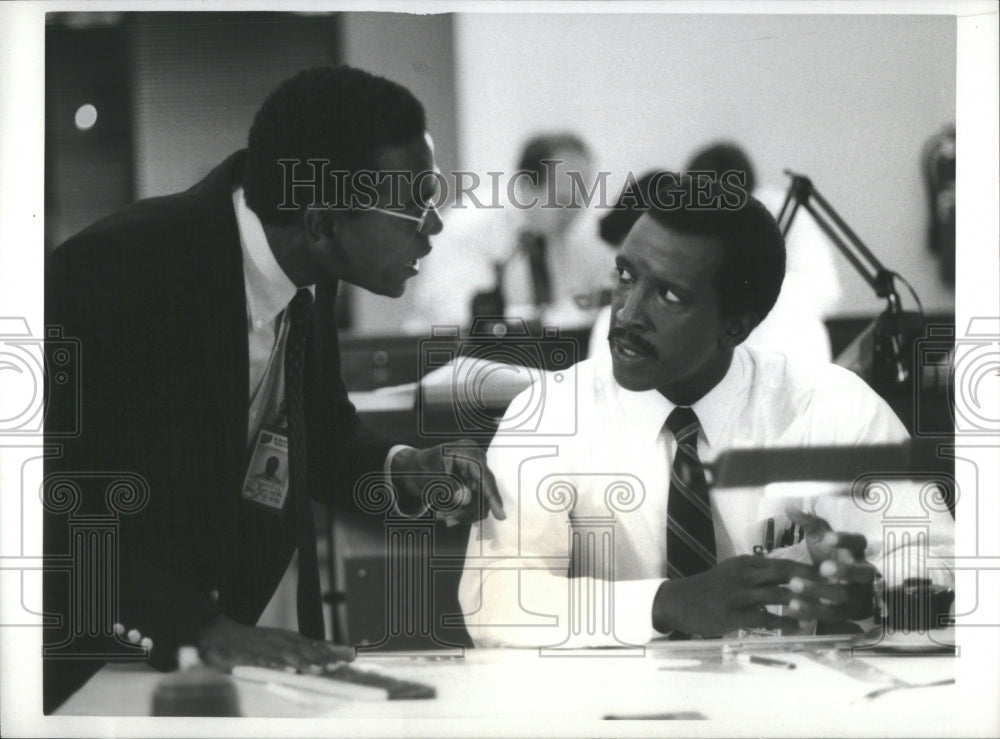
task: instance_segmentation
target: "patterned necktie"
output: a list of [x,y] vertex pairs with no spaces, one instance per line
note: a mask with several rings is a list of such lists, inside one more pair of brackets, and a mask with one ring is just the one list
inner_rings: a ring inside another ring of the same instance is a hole
[[299,566],[297,593],[297,607],[299,630],[302,635],[314,639],[325,639],[325,635],[316,547],[316,535],[310,502],[307,473],[306,434],[304,418],[303,383],[304,360],[308,321],[313,299],[311,291],[300,288],[288,307],[290,326],[285,348],[285,404],[288,421],[289,446],[288,450],[291,497],[295,509]]
[[697,452],[697,439],[700,426],[696,414],[688,407],[676,407],[666,421],[666,426],[678,441],[670,476],[667,516],[667,576],[671,578],[690,576],[706,571],[716,564],[716,552],[714,530],[705,474]]
[[534,304],[539,307],[552,302],[551,276],[548,266],[545,237],[527,232],[521,234],[521,245],[528,257],[532,280]]

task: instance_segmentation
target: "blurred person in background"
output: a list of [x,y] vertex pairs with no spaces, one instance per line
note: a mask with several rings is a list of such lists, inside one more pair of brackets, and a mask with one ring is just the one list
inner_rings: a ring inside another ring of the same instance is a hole
[[467,328],[475,316],[503,316],[571,328],[591,325],[602,293],[611,288],[612,252],[598,240],[594,215],[588,211],[580,188],[594,189],[593,165],[590,150],[580,137],[569,132],[536,135],[526,143],[519,158],[517,170],[507,181],[505,202],[493,202],[482,196],[483,208],[467,197],[444,213],[446,229],[436,241],[434,252],[424,263],[424,274],[415,288],[416,312],[407,329],[423,332],[428,325],[459,325]]
[[[777,302],[767,317],[747,338],[748,345],[795,355],[810,361],[829,362],[832,358],[829,336],[824,321],[836,307],[842,292],[837,276],[834,247],[807,211],[800,209],[786,238],[786,274]],[[717,142],[697,151],[685,168],[688,173],[709,172],[716,176],[735,171],[745,173],[745,190],[763,203],[776,218],[785,199],[785,191],[774,188],[759,187],[752,162],[742,147],[732,142]]]

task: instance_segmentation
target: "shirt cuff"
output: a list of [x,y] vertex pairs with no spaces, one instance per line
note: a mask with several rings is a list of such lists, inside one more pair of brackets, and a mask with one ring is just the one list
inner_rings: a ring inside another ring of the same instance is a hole
[[393,483],[391,471],[391,465],[394,458],[401,450],[416,449],[412,446],[401,444],[397,444],[392,446],[386,456],[383,471],[386,479],[389,483],[394,493],[394,501],[393,508],[395,514],[411,518],[418,518],[422,517],[426,514],[428,507],[426,503],[421,501],[419,506],[414,511],[409,504],[401,502],[400,496]]
[[614,632],[619,639],[629,644],[642,645],[661,635],[653,626],[652,620],[654,599],[663,579],[658,578],[615,582],[614,596],[615,600],[614,613],[615,617]]

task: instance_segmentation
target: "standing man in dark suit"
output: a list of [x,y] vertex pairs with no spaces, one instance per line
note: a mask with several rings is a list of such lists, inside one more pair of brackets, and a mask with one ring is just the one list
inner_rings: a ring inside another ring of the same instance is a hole
[[[239,663],[302,669],[349,657],[350,651],[325,642],[309,498],[343,505],[355,502],[357,481],[371,473],[385,473],[401,509],[418,513],[428,474],[452,480],[459,521],[504,515],[492,476],[477,448],[415,450],[380,437],[363,428],[342,384],[333,306],[339,280],[391,297],[401,296],[442,225],[433,205],[435,178],[414,176],[436,168],[421,102],[398,84],[346,66],[306,70],[277,87],[255,116],[246,149],[227,158],[202,181],[183,193],[138,202],[74,236],[53,253],[46,266],[46,323],[80,342],[80,393],[70,398],[53,386],[48,397],[50,423],[77,412],[81,430],[47,466],[43,494],[46,505],[46,612],[60,617],[45,637],[45,711],[50,711],[102,665],[110,651],[143,648],[154,667],[171,668],[179,645],[196,643],[205,662],[225,669]],[[115,580],[96,582],[59,571],[59,562],[81,557],[67,528],[68,516],[102,515],[123,489],[93,487],[108,476],[131,480],[119,509]],[[255,626],[297,548],[299,552],[298,633]],[[283,483],[264,483],[255,476],[273,454],[280,457]],[[83,615],[89,604],[104,599],[114,614],[114,628]],[[396,178],[357,178],[392,171]]]

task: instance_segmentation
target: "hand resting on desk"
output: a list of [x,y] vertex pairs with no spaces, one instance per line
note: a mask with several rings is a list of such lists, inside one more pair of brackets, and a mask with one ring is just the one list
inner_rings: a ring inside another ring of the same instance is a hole
[[229,673],[235,665],[246,665],[280,669],[291,667],[306,673],[311,667],[324,668],[328,663],[354,660],[354,647],[337,646],[328,642],[309,639],[289,630],[274,628],[246,626],[235,622],[224,616],[220,616],[199,633],[197,644],[201,659],[207,665]]
[[658,632],[665,633],[675,630],[703,636],[718,636],[742,628],[791,628],[797,626],[796,620],[769,613],[764,606],[787,604],[792,596],[792,592],[783,586],[793,577],[816,578],[816,568],[790,560],[768,559],[760,556],[742,555],[725,560],[705,572],[693,576],[665,580],[657,590],[653,604],[653,626]]
[[[652,618],[654,628],[662,633],[674,630],[705,636],[718,636],[743,628],[796,628],[799,620],[825,619],[834,620],[846,618],[846,612],[855,610],[854,583],[831,582],[823,579],[816,566],[783,559],[772,559],[759,556],[743,555],[722,561],[712,569],[694,576],[666,580],[659,587],[654,598]],[[776,615],[765,610],[768,605],[789,605],[794,599],[796,607],[788,611],[792,617]]]

